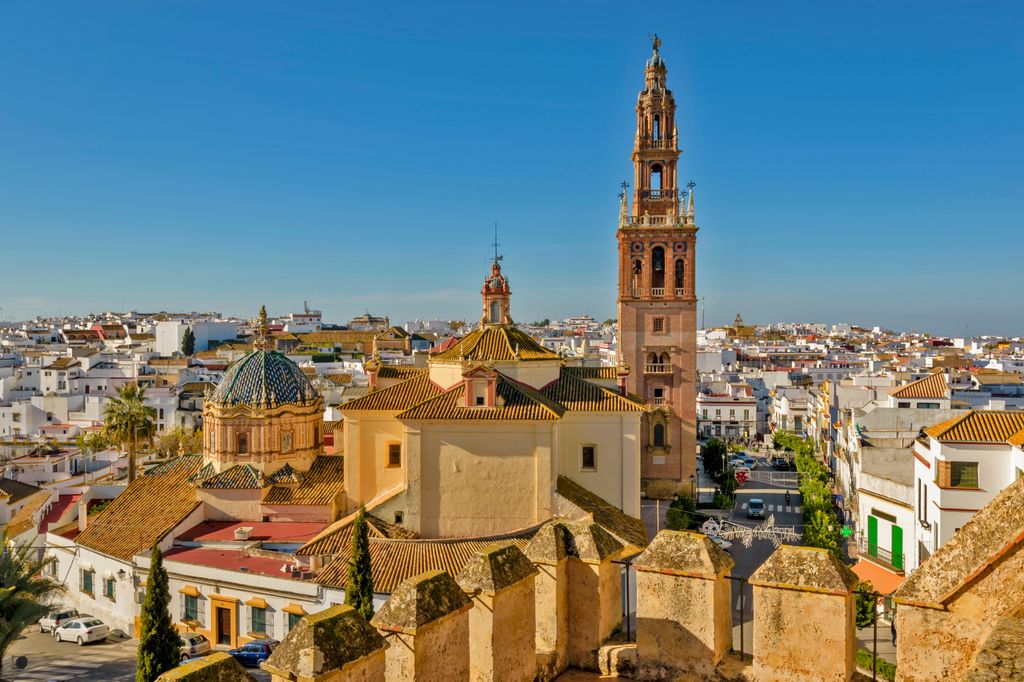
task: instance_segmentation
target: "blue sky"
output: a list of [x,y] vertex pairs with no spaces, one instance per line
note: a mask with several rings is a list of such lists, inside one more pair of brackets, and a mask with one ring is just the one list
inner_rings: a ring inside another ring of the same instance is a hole
[[709,325],[733,319],[846,321],[952,333],[1024,334],[1021,200],[1024,195],[1024,3],[964,2],[515,2],[267,3],[247,2],[7,2],[0,10],[0,301],[4,318],[111,309],[212,309],[251,316],[262,302],[275,314],[299,309],[304,298],[337,322],[368,309],[394,319],[475,317],[493,223],[497,220],[513,291],[512,316],[524,321],[586,312],[600,318],[614,316],[618,182],[630,176],[635,101],[652,31],[662,36],[684,149],[680,176],[697,182],[698,282]]

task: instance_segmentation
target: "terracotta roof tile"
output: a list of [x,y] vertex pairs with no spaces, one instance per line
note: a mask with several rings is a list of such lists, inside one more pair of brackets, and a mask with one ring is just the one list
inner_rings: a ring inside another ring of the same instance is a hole
[[643,404],[626,397],[616,392],[589,382],[576,376],[566,368],[563,368],[560,378],[542,390],[542,394],[570,411],[600,411],[637,412],[646,410]]
[[529,335],[512,325],[491,325],[481,327],[464,336],[459,342],[447,349],[432,356],[431,361],[440,361],[466,359],[505,361],[512,360],[551,360],[559,358],[558,354],[542,346]]
[[248,464],[240,464],[231,467],[219,473],[204,478],[199,485],[202,489],[261,489],[267,487],[268,483],[261,471]]
[[18,510],[11,518],[10,522],[6,525],[6,531],[11,539],[31,529],[36,525],[33,516],[50,498],[51,490],[41,490],[27,497],[25,505]]
[[584,379],[618,379],[618,368],[606,366],[569,366],[561,368],[563,372]]
[[894,397],[901,398],[935,398],[940,399],[949,397],[949,389],[945,374],[941,371],[932,373],[927,376],[899,387],[890,390],[889,394]]
[[1024,428],[1024,411],[972,411],[924,429],[925,434],[942,442],[1000,443],[1007,442]]
[[[375,592],[390,593],[405,579],[428,571],[439,570],[447,571],[451,575],[458,575],[478,551],[499,545],[512,544],[521,550],[525,548],[537,528],[532,528],[515,533],[497,536],[461,539],[400,540],[371,537],[369,542],[371,565]],[[317,583],[329,587],[343,588],[347,582],[349,550],[347,546],[342,548],[334,560],[322,569],[315,579]]]
[[401,365],[381,365],[377,372],[378,378],[393,379],[409,379],[427,374],[429,370],[425,368]]
[[322,455],[315,459],[309,471],[304,474],[304,481],[299,487],[274,486],[262,501],[266,505],[308,505],[319,506],[332,504],[344,490],[344,478],[343,457]]
[[362,410],[401,411],[441,394],[442,390],[432,383],[428,375],[425,373],[389,387],[372,392],[360,398],[355,399],[340,405],[339,409],[343,412],[350,410]]
[[196,490],[189,479],[197,472],[202,463],[201,455],[182,455],[140,477],[112,501],[110,505],[93,519],[76,540],[79,545],[112,557],[127,561],[140,552],[144,551],[161,539],[198,506]]
[[607,530],[620,540],[641,549],[648,545],[647,531],[643,521],[627,514],[591,491],[565,476],[558,475],[556,487],[557,493],[593,516],[593,521]]
[[421,403],[399,414],[398,419],[473,420],[555,420],[560,418],[566,409],[533,388],[515,381],[497,372],[496,393],[504,401],[503,405],[492,407],[468,407],[463,404],[464,384],[458,384],[441,395]]
[[[351,545],[353,525],[356,518],[355,512],[329,526],[301,547],[296,550],[296,554],[302,556],[333,556],[343,551],[348,551]],[[414,532],[402,526],[388,523],[370,514],[366,515],[370,538],[414,539],[418,536]]]

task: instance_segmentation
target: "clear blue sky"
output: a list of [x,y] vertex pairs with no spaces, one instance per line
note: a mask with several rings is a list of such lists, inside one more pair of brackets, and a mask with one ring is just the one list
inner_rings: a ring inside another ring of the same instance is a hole
[[846,321],[954,333],[1024,333],[1024,164],[1024,2],[594,2],[126,2],[6,2],[0,10],[0,301],[4,318],[109,309],[212,309],[251,316],[262,302],[275,314],[299,308],[304,298],[338,322],[366,309],[392,317],[475,317],[493,222],[497,220],[513,291],[512,316],[524,321],[586,312],[600,318],[614,316],[616,191],[629,176],[635,102],[652,31],[661,34],[682,137],[682,177],[697,182],[698,282],[709,324],[726,322],[739,310],[748,321],[795,320]]

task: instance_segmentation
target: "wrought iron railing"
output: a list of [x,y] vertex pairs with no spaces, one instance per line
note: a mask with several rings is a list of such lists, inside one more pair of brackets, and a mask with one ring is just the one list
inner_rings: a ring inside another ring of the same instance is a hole
[[894,553],[889,549],[884,549],[878,546],[877,542],[873,543],[861,534],[858,538],[857,546],[859,554],[864,557],[887,568],[900,572],[904,571],[905,563],[905,556],[902,552]]

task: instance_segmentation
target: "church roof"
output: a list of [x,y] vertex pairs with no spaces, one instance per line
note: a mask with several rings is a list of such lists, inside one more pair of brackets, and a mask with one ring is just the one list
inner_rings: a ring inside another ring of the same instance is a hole
[[256,350],[232,363],[210,398],[212,402],[224,405],[245,405],[253,407],[270,408],[285,404],[308,405],[320,399],[320,395],[300,368],[280,352],[265,350]]
[[231,467],[219,473],[205,477],[198,486],[205,489],[215,488],[220,489],[261,489],[267,487],[268,483],[261,472],[250,464],[240,464]]
[[569,411],[593,411],[638,412],[646,409],[643,404],[609,389],[597,385],[577,377],[569,368],[563,368],[559,379],[542,389],[543,395],[562,406]]
[[428,374],[424,372],[416,375],[412,378],[386,388],[374,391],[360,398],[342,404],[338,407],[343,412],[351,410],[405,410],[419,403],[442,394],[441,389],[431,382]]
[[618,378],[618,368],[611,366],[567,366],[562,368],[562,373],[572,375],[584,379],[611,379],[613,380]]
[[497,373],[496,392],[504,404],[492,407],[465,406],[462,398],[465,390],[465,384],[461,383],[434,398],[427,400],[404,411],[397,416],[400,419],[469,420],[553,420],[561,418],[565,408],[531,387]]
[[406,379],[411,378],[425,374],[429,371],[427,368],[416,367],[408,365],[381,365],[377,371],[378,378],[393,379]]
[[[333,523],[296,550],[296,555],[303,556],[321,556],[334,555],[350,548],[353,534],[353,525],[357,516],[355,512]],[[413,539],[417,537],[416,533],[402,526],[395,524],[391,524],[367,512],[366,517],[368,529],[368,536],[374,538]]]
[[530,336],[513,325],[487,325],[478,328],[465,336],[457,343],[447,349],[432,356],[431,361],[449,361],[465,359],[504,361],[519,360],[554,360],[559,358],[558,354],[542,346]]
[[304,474],[302,484],[298,487],[274,486],[263,499],[263,505],[304,505],[319,506],[331,504],[344,490],[344,457],[321,455],[315,459],[309,471]]

